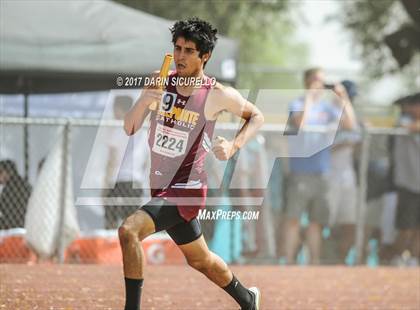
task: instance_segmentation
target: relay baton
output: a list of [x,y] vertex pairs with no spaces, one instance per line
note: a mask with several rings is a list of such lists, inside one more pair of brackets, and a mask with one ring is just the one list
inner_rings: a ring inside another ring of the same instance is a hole
[[[164,88],[164,80],[167,78],[169,71],[170,66],[173,58],[172,54],[168,53],[166,53],[160,70],[159,75],[160,80],[158,88],[163,90]],[[157,106],[159,103],[157,102],[155,102],[151,104],[149,108],[151,110],[156,110]]]

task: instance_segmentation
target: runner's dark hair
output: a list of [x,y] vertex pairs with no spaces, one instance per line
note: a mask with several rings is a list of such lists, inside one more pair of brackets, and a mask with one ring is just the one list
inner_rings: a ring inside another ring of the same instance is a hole
[[217,39],[216,35],[218,30],[209,23],[196,17],[194,17],[189,19],[176,22],[170,29],[172,36],[172,43],[175,44],[178,38],[182,37],[186,39],[185,40],[194,42],[199,53],[200,58],[206,53],[212,52],[216,44]]

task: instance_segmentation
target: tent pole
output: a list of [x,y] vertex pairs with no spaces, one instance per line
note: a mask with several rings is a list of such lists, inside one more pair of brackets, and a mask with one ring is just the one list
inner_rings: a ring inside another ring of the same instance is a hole
[[356,228],[356,239],[355,243],[356,253],[356,264],[364,264],[363,258],[364,260],[363,254],[365,246],[365,230],[367,205],[366,204],[367,198],[368,176],[369,153],[371,140],[371,136],[366,128],[362,128],[362,142],[360,159],[359,170],[359,189],[357,198],[358,200],[358,210]]
[[58,263],[63,264],[65,260],[65,224],[66,208],[68,208],[67,203],[68,176],[69,156],[69,140],[71,127],[68,120],[63,128],[62,160],[61,158],[61,184],[60,203],[59,226],[59,230],[57,236],[57,251]]

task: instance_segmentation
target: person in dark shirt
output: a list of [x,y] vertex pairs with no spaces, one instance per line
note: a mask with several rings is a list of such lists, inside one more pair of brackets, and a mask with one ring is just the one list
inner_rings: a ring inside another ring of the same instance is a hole
[[0,183],[3,187],[0,196],[0,229],[7,229],[19,227],[24,227],[24,222],[27,205],[32,189],[30,184],[18,174],[15,162],[11,160],[0,161]]

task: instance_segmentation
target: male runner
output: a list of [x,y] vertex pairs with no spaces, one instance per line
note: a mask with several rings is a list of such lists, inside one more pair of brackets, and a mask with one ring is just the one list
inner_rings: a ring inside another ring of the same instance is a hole
[[[210,78],[204,75],[204,68],[210,57],[216,42],[216,30],[209,23],[196,18],[176,22],[171,29],[176,72],[171,73],[165,91],[150,87],[145,89],[137,102],[125,117],[124,127],[127,134],[132,135],[141,127],[154,102],[160,102],[159,107],[151,112],[149,139],[149,144],[151,151],[151,164],[150,179],[152,200],[126,219],[119,229],[119,237],[122,249],[126,292],[126,300],[125,309],[140,309],[141,290],[143,283],[143,268],[145,261],[141,241],[154,232],[166,230],[184,254],[189,265],[202,273],[233,297],[243,310],[260,310],[260,291],[254,287],[247,290],[236,278],[222,259],[210,251],[202,235],[200,224],[197,218],[199,209],[205,206],[207,188],[204,167],[205,156],[211,149],[219,160],[228,160],[254,135],[263,123],[264,119],[261,112],[252,104],[246,100],[235,89],[218,84],[211,86]],[[218,136],[211,147],[211,140],[216,120],[221,111],[227,111],[244,119],[245,123],[232,142]],[[199,78],[204,82],[201,87],[187,86],[177,82],[182,78]]]

